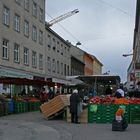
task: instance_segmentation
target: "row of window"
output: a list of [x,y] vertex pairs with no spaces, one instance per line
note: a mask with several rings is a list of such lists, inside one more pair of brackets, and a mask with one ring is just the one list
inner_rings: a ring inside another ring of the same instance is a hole
[[[50,60],[52,59],[49,57],[47,59],[47,68],[49,72],[57,73],[63,75],[69,75],[69,65],[64,64],[59,62],[54,59]],[[7,59],[8,61],[9,57],[9,41],[7,39],[3,39],[2,48],[2,57],[3,59]],[[14,55],[14,62],[16,63],[20,63],[20,45],[16,43],[14,43],[14,51],[13,49]],[[25,47],[24,46],[23,57],[23,61],[24,65],[29,66],[29,49]],[[32,66],[33,68],[37,68],[37,53],[36,51],[32,51]],[[39,54],[39,69],[42,70],[43,70],[43,55],[41,54]]]
[[82,71],[78,70],[77,68],[71,67],[71,75],[83,75]]
[[[10,26],[10,10],[6,7],[4,5],[3,10],[3,24],[7,26]],[[14,30],[18,32],[20,32],[20,16],[17,14],[15,14],[14,17]],[[27,37],[29,37],[29,30],[30,32],[29,27],[29,21],[25,20],[24,19],[24,24],[23,29],[24,35]],[[37,41],[37,28],[34,24],[32,27],[32,39],[33,41]],[[39,40],[39,44],[42,45],[43,45],[43,31],[41,30],[39,30],[39,38],[38,36]]]
[[15,0],[15,2],[19,5],[24,5],[24,9],[29,12],[30,12],[30,8],[32,5],[32,14],[36,19],[39,14],[39,21],[43,23],[45,19],[44,16],[45,15],[42,8],[39,7],[35,1],[32,1],[32,4],[31,1],[32,0],[23,0],[25,1],[21,0]]
[[69,75],[69,65],[64,64],[61,62],[57,60],[57,61],[54,59],[50,60],[52,59],[49,57],[47,57],[47,69],[50,73],[52,70],[53,73],[57,73],[62,75],[66,75],[64,76]]
[[55,38],[54,38],[49,35],[48,36],[47,40],[48,38],[47,43],[48,41],[48,47],[51,48],[51,45],[53,50],[61,53],[61,55],[69,53],[69,51],[70,51],[68,47],[67,47],[62,44],[60,44],[60,42],[55,40]]
[[[2,57],[3,59],[7,59],[8,61],[9,57],[9,41],[7,39],[3,39],[2,48]],[[16,63],[20,63],[20,45],[16,43],[14,43],[14,51],[13,49],[14,55],[13,55],[14,57],[14,62]],[[29,65],[29,49],[25,47],[24,46],[23,57],[23,62],[25,65]],[[37,68],[37,53],[34,51],[32,51],[32,66],[33,68]],[[41,54],[39,54],[39,69],[42,70],[43,70],[43,55]]]

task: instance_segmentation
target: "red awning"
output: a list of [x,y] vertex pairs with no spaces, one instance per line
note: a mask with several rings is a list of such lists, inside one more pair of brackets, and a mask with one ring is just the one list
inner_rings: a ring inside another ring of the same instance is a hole
[[40,86],[47,85],[47,81],[41,80],[35,80],[23,78],[16,78],[6,77],[4,78],[0,78],[0,83],[7,84],[22,85],[39,85]]

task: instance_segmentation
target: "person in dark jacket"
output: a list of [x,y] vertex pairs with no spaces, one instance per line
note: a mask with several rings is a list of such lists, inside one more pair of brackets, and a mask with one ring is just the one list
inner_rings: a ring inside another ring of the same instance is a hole
[[78,90],[76,89],[75,89],[70,97],[70,108],[71,118],[71,122],[74,123],[78,123],[78,103],[80,102],[80,98],[78,94]]
[[112,90],[110,86],[108,85],[105,92],[106,95],[112,95]]

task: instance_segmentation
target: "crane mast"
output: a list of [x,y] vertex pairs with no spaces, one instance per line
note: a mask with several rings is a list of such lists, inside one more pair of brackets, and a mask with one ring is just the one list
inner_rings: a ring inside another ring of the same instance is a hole
[[47,22],[47,26],[50,27],[54,24],[55,24],[73,15],[79,12],[79,10],[77,9],[74,10],[59,16],[58,17],[54,19],[49,22]]

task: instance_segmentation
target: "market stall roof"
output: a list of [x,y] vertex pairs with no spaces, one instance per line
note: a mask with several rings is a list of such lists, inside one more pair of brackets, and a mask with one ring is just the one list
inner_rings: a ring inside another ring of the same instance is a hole
[[71,86],[80,85],[84,85],[84,82],[81,80],[76,78],[79,76],[66,76],[66,79],[69,80],[69,84],[67,84],[67,86]]
[[116,75],[90,75],[86,76],[84,75],[80,75],[82,76],[78,76],[77,79],[79,79],[85,82],[86,83],[91,84],[96,83],[109,84],[113,85],[119,83],[120,83],[120,76]]
[[47,81],[41,80],[37,80],[22,78],[18,78],[4,77],[5,78],[0,78],[0,83],[8,84],[23,85],[37,85],[42,86],[47,84]]

